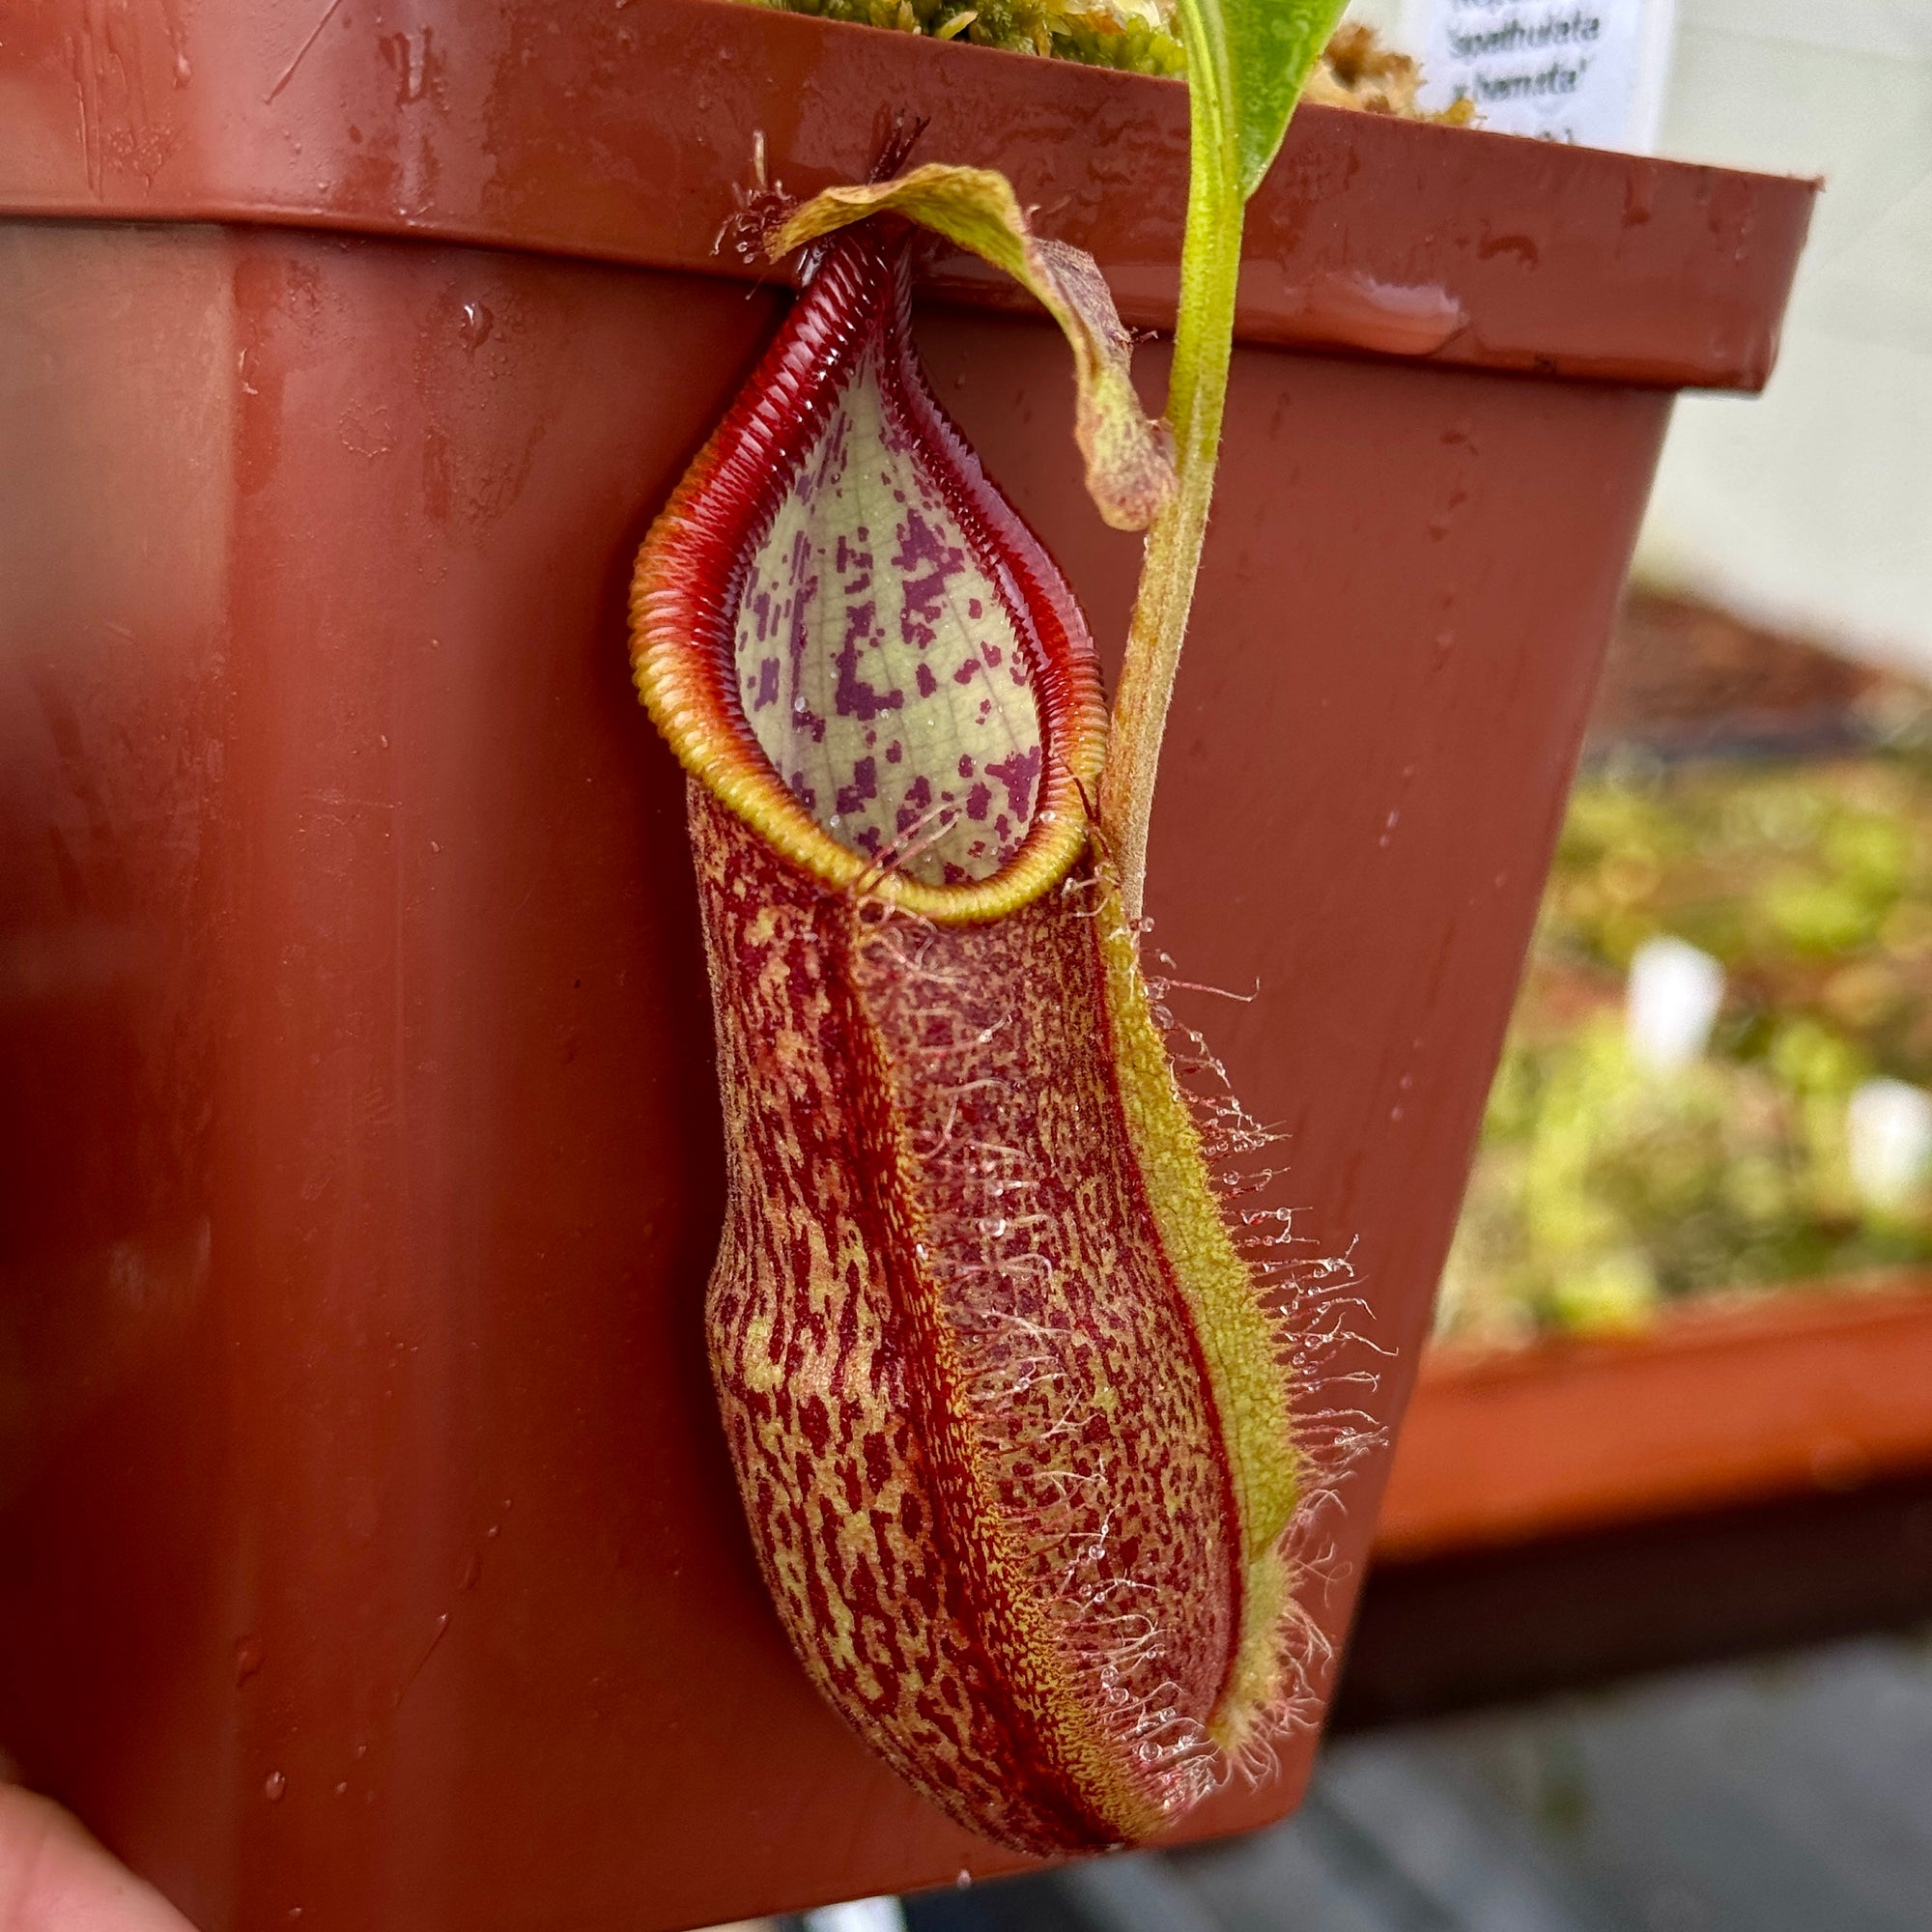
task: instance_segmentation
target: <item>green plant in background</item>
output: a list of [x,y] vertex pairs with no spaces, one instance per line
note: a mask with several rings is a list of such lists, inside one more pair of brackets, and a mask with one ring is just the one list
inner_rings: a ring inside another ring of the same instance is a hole
[[[1501,1340],[1550,1326],[1599,1331],[1642,1321],[1660,1302],[1682,1295],[1774,1286],[1932,1260],[1932,1203],[1922,1186],[1896,1199],[1872,1200],[1854,1183],[1846,1122],[1852,1095],[1874,1075],[1932,1086],[1932,761],[1911,750],[1822,761],[1651,768],[1631,761],[1584,780],[1573,799],[1443,1289],[1441,1331]],[[1679,1071],[1657,1072],[1630,1049],[1622,1014],[1624,977],[1638,947],[1665,933],[1691,942],[1723,963],[1727,996],[1707,1056]]]
[[1097,4],[1067,5],[1049,0],[754,0],[791,12],[1016,51],[1065,58],[1087,64],[1164,76],[1184,72],[1184,54],[1169,24],[1169,10],[1147,0],[1097,0]]
[[[1064,4],[1064,0],[748,0],[751,4],[835,20],[1163,77],[1185,75],[1187,52],[1177,20],[1179,0],[1090,0],[1084,5]],[[1301,84],[1304,98],[1323,106],[1336,106],[1461,126],[1473,120],[1473,103],[1463,99],[1441,110],[1423,110],[1417,99],[1421,72],[1415,61],[1383,44],[1373,28],[1353,23],[1336,28]]]

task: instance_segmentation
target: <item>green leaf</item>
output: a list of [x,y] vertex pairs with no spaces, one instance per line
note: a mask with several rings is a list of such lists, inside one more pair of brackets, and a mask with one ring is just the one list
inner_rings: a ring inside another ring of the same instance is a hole
[[1347,0],[1178,0],[1188,58],[1193,105],[1243,201],[1255,191],[1273,161],[1300,91],[1344,12]]
[[1174,495],[1177,481],[1166,426],[1148,420],[1130,380],[1131,339],[1120,320],[1104,279],[1092,257],[1067,244],[1034,235],[1009,182],[995,170],[929,163],[887,182],[831,187],[796,209],[771,238],[767,248],[774,259],[838,229],[889,210],[933,231],[1003,269],[1037,298],[1060,325],[1074,353],[1077,391],[1075,438],[1085,459],[1087,486],[1106,523],[1119,529],[1145,529]]

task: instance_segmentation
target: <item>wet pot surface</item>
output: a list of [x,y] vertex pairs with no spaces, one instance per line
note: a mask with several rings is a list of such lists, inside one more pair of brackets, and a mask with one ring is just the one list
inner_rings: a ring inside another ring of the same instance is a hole
[[[680,777],[635,705],[625,667],[624,588],[641,530],[750,365],[785,297],[733,279],[466,245],[260,226],[37,219],[0,225],[1,469],[0,1115],[0,1742],[207,1928],[679,1926],[1006,1867],[895,1782],[818,1702],[785,1647],[753,1568],[711,1402],[699,1304],[722,1213],[720,1131]],[[1255,1114],[1276,1125],[1308,1255],[1349,1255],[1361,1286],[1340,1364],[1369,1377],[1320,1398],[1392,1422],[1405,1394],[1670,394],[1666,390],[1247,346],[1236,356],[1222,494],[1162,779],[1150,907],[1181,978],[1240,996],[1179,993]],[[1072,579],[1106,652],[1122,636],[1140,545],[1101,527],[1081,493],[1064,345],[1037,321],[927,305],[920,332],[940,394]],[[1381,1477],[1378,1454],[1343,1489],[1306,1602],[1330,1642],[1345,1629]],[[1204,1825],[1228,1830],[1288,1809],[1307,1770],[1302,1737],[1267,1782],[1215,1800]]]

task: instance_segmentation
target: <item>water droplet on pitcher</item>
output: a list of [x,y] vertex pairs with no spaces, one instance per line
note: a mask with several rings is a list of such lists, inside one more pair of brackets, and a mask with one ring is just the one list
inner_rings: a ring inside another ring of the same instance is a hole
[[235,1645],[235,1660],[236,1681],[238,1687],[245,1683],[261,1669],[265,1661],[265,1647],[259,1637],[248,1635],[238,1639]]
[[270,1803],[280,1802],[287,1790],[287,1777],[283,1772],[276,1770],[270,1773],[264,1782],[264,1796]]

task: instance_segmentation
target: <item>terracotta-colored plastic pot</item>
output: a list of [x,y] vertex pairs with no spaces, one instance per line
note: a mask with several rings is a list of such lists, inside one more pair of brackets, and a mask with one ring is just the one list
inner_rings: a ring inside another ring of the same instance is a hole
[[1378,1723],[1545,1693],[1629,1675],[1921,1624],[1932,1605],[1932,1281],[1910,1271],[1729,1305],[1687,1304],[1625,1338],[1557,1339],[1503,1354],[1452,1347],[1430,1350],[1409,1404],[1377,1529],[1374,1573],[1362,1601],[1336,1719],[1346,1724]]
[[[794,191],[863,174],[893,113],[929,115],[923,154],[1006,166],[1046,228],[1096,252],[1136,323],[1171,316],[1186,138],[1180,88],[695,0],[577,10],[439,0],[378,15],[360,0],[29,0],[0,57],[0,1742],[210,1931],[671,1927],[1009,1865],[901,1788],[813,1696],[762,1597],[712,1410],[698,1308],[722,1208],[709,1029],[678,775],[629,693],[622,591],[640,532],[758,350],[783,300],[719,242],[754,157]],[[1201,1006],[1247,1103],[1282,1128],[1310,1251],[1353,1254],[1385,1425],[1405,1397],[1610,615],[1674,387],[1761,384],[1808,212],[1808,186],[1311,111],[1256,207],[1221,500],[1163,778],[1151,905],[1186,976],[1260,997]],[[937,260],[921,336],[945,399],[1074,580],[1102,640],[1121,638],[1140,546],[1100,526],[1080,492],[1063,344],[977,266]],[[1350,1483],[1309,1604],[1331,1639],[1346,1627],[1382,1474],[1377,1457]],[[1199,1830],[1279,1816],[1306,1776],[1305,1738],[1264,1787],[1226,1794]]]
[[1909,1275],[1889,1282],[1791,1292],[1745,1303],[1683,1306],[1642,1332],[1605,1339],[1557,1339],[1511,1351],[1432,1349],[1413,1393],[1376,1532],[1378,1560],[1408,1562],[1642,1520],[1861,1485],[1875,1478],[1932,1468],[1932,1283]]

